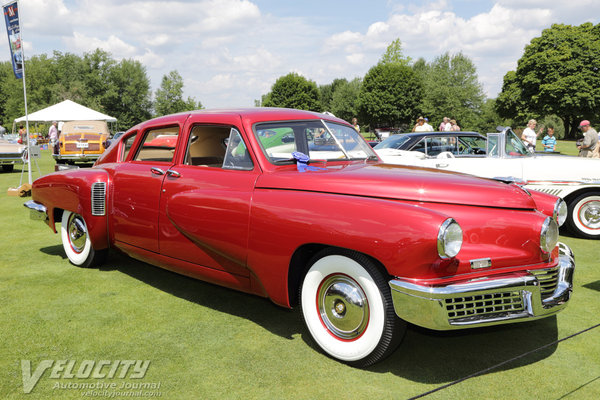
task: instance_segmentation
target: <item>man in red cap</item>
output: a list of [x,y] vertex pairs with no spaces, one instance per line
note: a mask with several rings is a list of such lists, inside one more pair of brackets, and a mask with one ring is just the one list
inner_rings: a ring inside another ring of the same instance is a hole
[[579,149],[579,157],[595,158],[599,158],[599,140],[598,133],[590,126],[590,122],[587,120],[582,120],[579,126],[584,134],[583,142],[576,147]]

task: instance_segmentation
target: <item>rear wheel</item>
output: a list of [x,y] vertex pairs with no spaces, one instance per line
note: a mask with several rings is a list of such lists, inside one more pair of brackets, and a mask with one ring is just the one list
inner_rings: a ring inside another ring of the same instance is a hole
[[357,367],[366,367],[383,359],[392,353],[402,340],[407,324],[395,315],[389,287],[387,281],[372,260],[359,252],[332,250],[323,251],[314,257],[300,289],[301,308],[304,320],[312,337],[322,350],[334,358]]
[[81,215],[65,210],[62,215],[61,228],[61,238],[65,252],[70,262],[74,265],[85,268],[92,267],[102,264],[107,254],[107,250],[96,251],[92,246],[88,232],[87,226],[84,219]]
[[591,239],[600,239],[600,192],[588,192],[579,196],[569,203],[568,208],[568,216],[567,223],[572,232],[581,237]]
[[2,170],[5,172],[12,172],[14,169],[14,164],[5,164],[3,165],[2,166]]

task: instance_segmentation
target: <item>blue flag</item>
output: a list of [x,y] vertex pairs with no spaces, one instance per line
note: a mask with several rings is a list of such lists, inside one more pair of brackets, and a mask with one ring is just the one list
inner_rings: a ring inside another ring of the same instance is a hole
[[23,75],[23,58],[22,43],[19,24],[18,3],[19,2],[15,1],[5,5],[3,7],[9,43],[14,74],[18,79],[22,79]]

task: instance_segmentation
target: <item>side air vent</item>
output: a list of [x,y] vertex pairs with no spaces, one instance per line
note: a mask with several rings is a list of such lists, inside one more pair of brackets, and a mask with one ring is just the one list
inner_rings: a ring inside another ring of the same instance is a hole
[[97,216],[101,216],[105,215],[106,193],[106,182],[96,182],[92,184],[91,195],[91,207],[92,215]]

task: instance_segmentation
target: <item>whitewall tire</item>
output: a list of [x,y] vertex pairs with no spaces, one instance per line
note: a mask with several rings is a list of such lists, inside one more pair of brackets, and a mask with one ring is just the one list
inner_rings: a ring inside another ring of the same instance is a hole
[[303,280],[300,290],[300,299],[302,312],[305,323],[312,337],[321,349],[332,357],[357,367],[365,367],[383,359],[393,352],[402,339],[405,329],[405,322],[396,317],[393,307],[390,290],[387,281],[372,260],[362,254],[349,251],[329,249],[317,254]]
[[100,264],[103,260],[106,254],[106,250],[100,251],[95,251],[92,246],[87,228],[87,224],[81,215],[64,210],[61,222],[61,237],[64,250],[70,262],[74,265],[82,267],[91,267]]
[[591,239],[600,239],[600,192],[588,192],[579,196],[569,203],[568,208],[568,226],[575,234],[581,237]]

